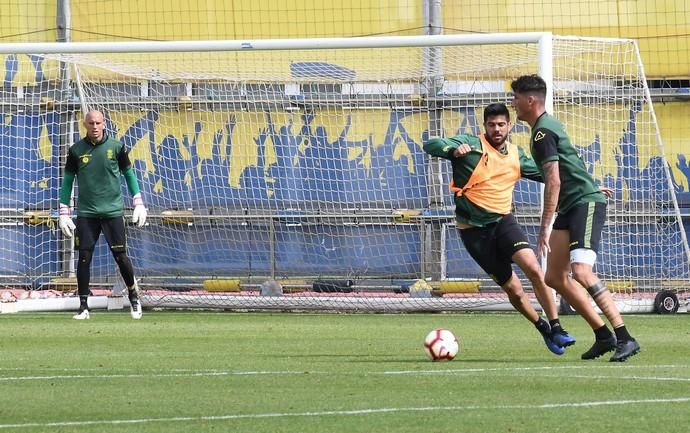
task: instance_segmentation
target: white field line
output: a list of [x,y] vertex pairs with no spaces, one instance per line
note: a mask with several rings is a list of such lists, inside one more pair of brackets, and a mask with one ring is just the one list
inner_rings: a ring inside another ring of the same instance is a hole
[[[5,371],[25,371],[29,370],[34,371],[48,371],[50,372],[61,371],[67,372],[78,371],[82,372],[93,371],[103,372],[103,368],[67,368],[45,367],[0,367],[0,372]],[[208,372],[225,371],[227,370],[209,369],[200,370],[198,369],[186,369],[178,368],[164,369],[158,368],[154,369],[148,368],[136,369],[137,372],[147,371],[148,372],[203,372]]]
[[310,412],[286,412],[224,415],[210,416],[192,416],[130,419],[108,420],[62,421],[39,423],[28,423],[0,424],[0,429],[45,428],[100,425],[120,425],[135,424],[189,422],[210,421],[222,421],[242,419],[280,418],[297,417],[355,416],[386,413],[421,412],[466,411],[505,410],[530,410],[568,408],[586,408],[606,406],[639,405],[652,405],[674,403],[690,403],[690,397],[678,397],[680,398],[657,399],[587,401],[578,402],[525,405],[479,405],[457,406],[381,408]]
[[481,368],[438,369],[428,370],[412,370],[386,371],[381,374],[390,375],[435,375],[452,374],[475,373],[512,371],[516,372],[537,371],[541,372],[546,371],[571,370],[593,370],[600,371],[608,369],[614,370],[629,369],[651,369],[655,370],[663,368],[672,369],[689,369],[690,365],[644,365],[626,364],[622,365],[619,363],[604,365],[597,363],[588,363],[588,365],[573,365],[551,366],[525,367],[503,367]]
[[[592,370],[600,373],[607,369],[611,371],[625,369],[643,370],[648,369],[657,371],[661,369],[688,369],[688,365],[621,365],[603,366],[595,364],[588,365],[517,367],[475,368],[391,371],[373,372],[340,373],[331,371],[311,371],[305,370],[287,371],[239,371],[217,370],[186,370],[182,369],[164,370],[147,370],[128,373],[98,374],[83,374],[91,371],[95,372],[103,370],[91,369],[56,369],[42,368],[36,370],[41,371],[75,372],[71,374],[39,375],[26,375],[0,376],[0,382],[25,381],[87,379],[118,379],[141,378],[176,377],[258,376],[280,376],[312,374],[380,375],[397,375],[416,376],[439,375],[459,375],[485,373],[506,373],[517,372],[522,373],[531,371],[546,372],[556,372],[566,370]],[[639,379],[656,380],[677,380],[681,381],[690,380],[690,378],[665,378],[659,377],[655,379],[639,375]],[[0,371],[10,371],[15,372],[27,369],[9,368],[0,368]],[[612,375],[598,377],[611,379],[626,378],[621,376]],[[581,376],[596,378],[595,376]],[[570,374],[568,377],[577,377]]]
[[143,373],[119,374],[93,375],[89,375],[77,374],[73,375],[29,376],[20,376],[0,377],[0,382],[5,381],[39,380],[80,379],[95,379],[99,380],[106,379],[131,378],[179,377],[202,377],[225,376],[247,376],[270,375],[296,375],[305,374],[305,372],[297,371],[240,371],[236,372],[226,371],[207,371],[203,372],[176,373],[155,373],[151,374]]
[[[690,377],[686,378],[678,377],[661,377],[655,376],[651,377],[643,376],[616,376],[594,375],[570,375],[566,378],[593,379],[598,379],[607,380],[611,379],[620,380],[642,380],[653,381],[686,382],[690,382]],[[562,379],[562,376],[548,375],[543,376],[546,377],[558,378]]]

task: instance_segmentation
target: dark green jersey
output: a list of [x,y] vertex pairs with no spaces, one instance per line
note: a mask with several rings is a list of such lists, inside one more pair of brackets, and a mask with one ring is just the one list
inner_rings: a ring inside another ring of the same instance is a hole
[[130,169],[131,165],[128,152],[122,143],[107,136],[102,142],[94,144],[87,138],[81,140],[70,147],[64,171],[76,175],[78,185],[77,206],[79,216],[112,218],[123,215],[124,204],[121,190],[122,184],[121,180],[122,172]]
[[[428,140],[424,145],[424,150],[431,155],[444,158],[451,161],[453,181],[455,185],[461,186],[465,185],[477,166],[483,153],[481,140],[477,136],[462,134],[451,138],[441,138],[435,137]],[[504,215],[485,210],[472,202],[465,195],[459,196],[455,195],[456,220],[462,223],[480,227],[499,221]],[[542,177],[533,160],[527,155],[521,147],[516,146],[519,153],[520,175],[531,180],[542,181]],[[472,151],[460,158],[454,157],[453,152],[462,144],[468,144]]]
[[543,176],[543,164],[552,161],[558,161],[561,184],[559,194],[557,211],[566,212],[575,205],[584,202],[606,202],[606,198],[601,192],[588,171],[578,152],[571,142],[561,123],[555,118],[547,113],[543,113],[537,120],[533,128],[530,142],[532,156]]

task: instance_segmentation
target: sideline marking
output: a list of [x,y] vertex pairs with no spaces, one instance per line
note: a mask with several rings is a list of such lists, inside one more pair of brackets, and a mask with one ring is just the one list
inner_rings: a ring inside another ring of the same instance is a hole
[[682,403],[690,402],[690,397],[678,397],[680,398],[658,399],[623,400],[593,401],[566,403],[556,403],[532,405],[459,406],[421,407],[381,408],[350,410],[311,412],[297,412],[291,413],[287,412],[209,416],[136,419],[76,421],[70,421],[39,423],[0,424],[0,429],[16,429],[38,427],[55,427],[101,425],[141,424],[159,422],[215,421],[243,419],[278,418],[291,417],[311,417],[334,416],[362,415],[386,413],[407,412],[454,411],[491,410],[555,409],[560,408],[612,406],[620,405]]
[[[555,366],[521,367],[503,367],[481,368],[448,369],[440,370],[412,370],[388,371],[382,372],[382,374],[393,375],[421,375],[469,373],[512,371],[546,371],[569,370],[580,370],[595,369],[598,371],[608,368],[604,366],[592,364],[590,365],[577,365]],[[624,365],[617,364],[608,366],[610,370],[631,369],[639,369],[678,368],[688,369],[688,365]]]
[[[597,379],[601,379],[628,380],[637,380],[660,381],[669,381],[690,382],[690,378],[672,377],[663,377],[653,376],[649,377],[643,376],[622,376],[586,375],[571,375],[567,378]],[[561,376],[548,376],[554,378]]]
[[246,376],[269,375],[294,375],[307,374],[310,372],[298,371],[248,371],[242,372],[218,371],[216,372],[200,372],[178,373],[164,373],[146,374],[142,373],[122,374],[98,375],[85,375],[81,374],[69,375],[37,376],[22,376],[0,377],[0,381],[44,380],[45,379],[53,380],[64,379],[95,379],[99,380],[106,379],[129,378],[143,378],[166,377],[194,377],[233,376]]
[[[246,371],[173,369],[166,372],[159,370],[139,371],[135,373],[120,373],[97,375],[89,375],[77,372],[94,371],[102,371],[97,369],[49,369],[45,368],[35,369],[0,368],[0,371],[18,371],[25,370],[56,371],[65,372],[74,371],[78,374],[10,376],[4,377],[0,376],[0,382],[31,380],[89,379],[147,378],[166,377],[196,377],[235,376],[285,375],[334,374],[334,372],[305,370],[297,371]],[[602,365],[593,365],[566,366],[512,367],[478,368],[436,370],[416,370],[365,372],[339,373],[345,375],[417,375],[421,376],[432,375],[451,375],[473,373],[506,372],[545,371],[556,372],[560,370],[591,370],[602,371]],[[688,366],[674,365],[622,365],[618,365],[607,367],[611,370],[630,369],[650,369],[657,370],[661,368],[688,368]],[[677,380],[681,381],[690,380],[685,378],[657,378],[656,380]],[[601,376],[601,378],[628,378],[623,376]],[[641,375],[640,379],[655,380]],[[595,376],[582,376],[595,378]]]

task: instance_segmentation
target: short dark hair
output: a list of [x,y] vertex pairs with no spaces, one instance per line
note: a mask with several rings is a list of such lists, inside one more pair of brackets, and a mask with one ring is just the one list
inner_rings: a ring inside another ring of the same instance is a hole
[[484,110],[483,116],[484,118],[484,123],[488,122],[489,117],[499,116],[501,115],[505,116],[508,121],[510,121],[510,114],[508,109],[506,105],[502,103],[492,103],[487,106]]
[[523,75],[512,81],[511,86],[514,93],[527,94],[531,94],[546,98],[547,88],[546,82],[538,75],[532,74],[530,75]]

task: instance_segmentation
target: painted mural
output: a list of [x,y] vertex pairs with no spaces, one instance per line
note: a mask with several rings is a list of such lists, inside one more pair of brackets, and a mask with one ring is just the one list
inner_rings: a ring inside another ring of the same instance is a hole
[[[367,207],[424,208],[426,201],[426,181],[427,159],[420,147],[428,135],[427,114],[396,111],[365,110],[336,115],[332,113],[164,112],[155,111],[110,113],[107,118],[108,132],[127,144],[150,205],[161,208],[245,207],[300,208],[315,203],[350,204]],[[2,201],[29,208],[50,207],[49,201],[56,196],[56,181],[62,168],[57,166],[59,127],[57,114],[53,112],[4,114],[0,130],[0,158],[7,176],[3,176]],[[620,199],[635,201],[641,198],[637,195],[651,190],[668,191],[663,157],[638,143],[639,133],[636,118],[639,107],[631,107],[625,127],[616,138],[595,130],[579,144],[584,159],[595,178],[617,191]],[[481,116],[473,107],[447,113],[445,124],[446,136],[462,132],[478,133]],[[687,201],[690,170],[685,153],[676,153],[669,158],[672,187],[683,204]],[[526,125],[519,123],[513,129],[513,141],[523,145],[528,137]],[[76,128],[72,141],[79,138],[78,124]],[[659,182],[652,189],[650,182]]]

